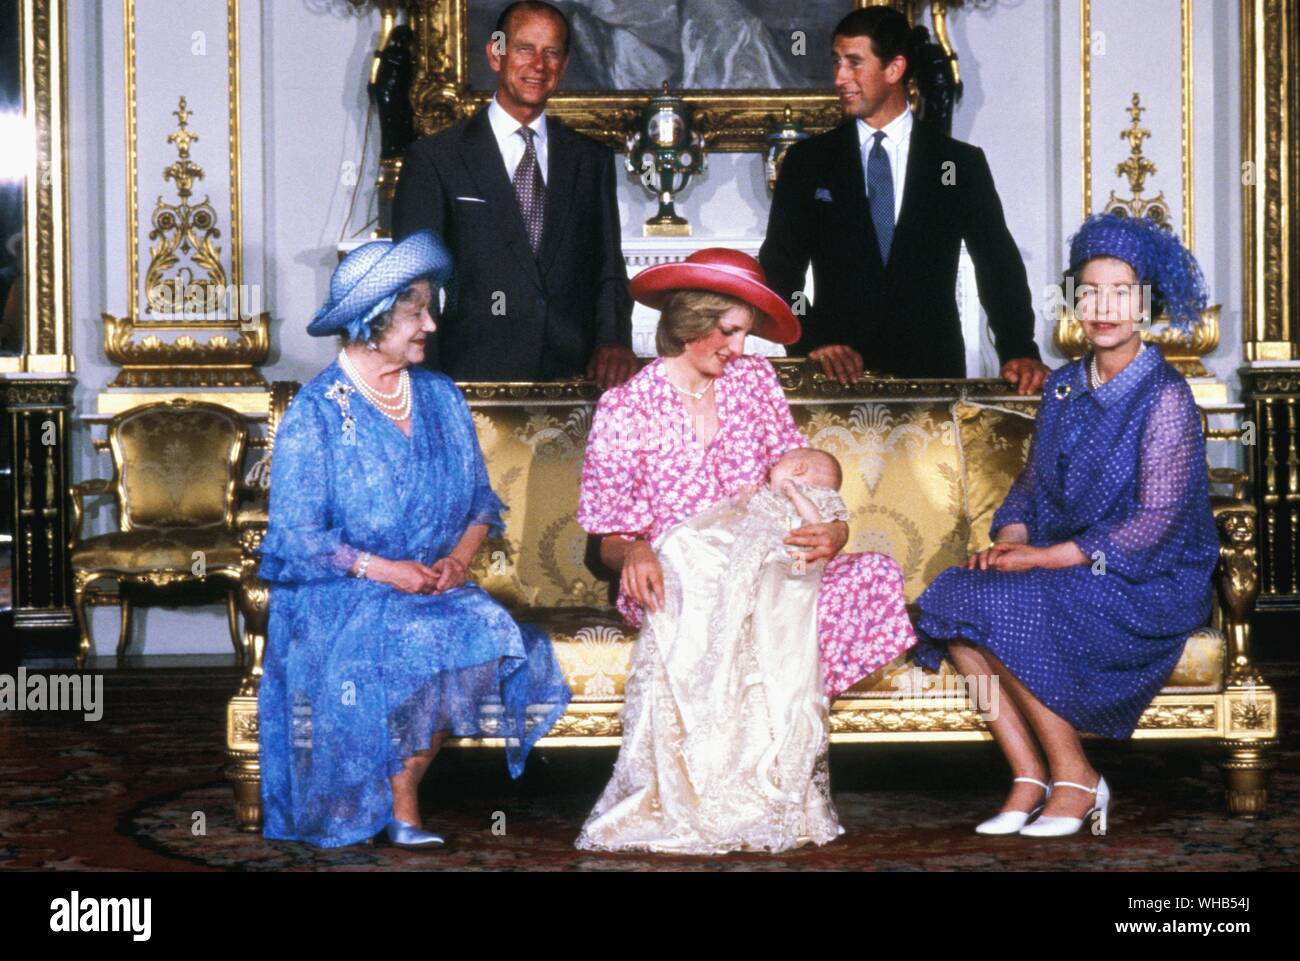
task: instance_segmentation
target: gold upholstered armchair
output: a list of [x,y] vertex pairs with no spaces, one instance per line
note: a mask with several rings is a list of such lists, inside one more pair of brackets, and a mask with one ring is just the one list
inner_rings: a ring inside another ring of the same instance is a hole
[[[249,436],[242,415],[221,405],[178,400],[134,407],[114,417],[107,430],[113,465],[113,478],[84,481],[70,488],[73,511],[71,550],[75,609],[80,632],[78,667],[82,667],[92,648],[88,603],[107,581],[117,589],[121,615],[117,657],[124,657],[130,635],[131,601],[122,587],[144,585],[159,588],[181,583],[224,582],[230,633],[237,658],[242,666],[244,653],[238,628],[238,593],[241,569],[241,551],[236,526],[240,467]],[[110,494],[117,498],[117,531],[81,539],[85,497]]]

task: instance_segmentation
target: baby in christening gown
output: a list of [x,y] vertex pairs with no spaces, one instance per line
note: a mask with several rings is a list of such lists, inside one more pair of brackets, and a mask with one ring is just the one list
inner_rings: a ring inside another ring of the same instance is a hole
[[665,599],[658,612],[648,612],[635,646],[625,692],[622,745],[612,777],[575,842],[579,848],[712,854],[738,850],[781,851],[811,842],[823,845],[843,832],[831,802],[827,763],[829,705],[823,690],[817,633],[817,596],[825,561],[810,563],[782,541],[789,531],[809,523],[849,519],[838,490],[842,474],[836,458],[815,449],[797,448],[786,453],[770,470],[767,485],[727,499],[664,532],[653,545],[664,573]]

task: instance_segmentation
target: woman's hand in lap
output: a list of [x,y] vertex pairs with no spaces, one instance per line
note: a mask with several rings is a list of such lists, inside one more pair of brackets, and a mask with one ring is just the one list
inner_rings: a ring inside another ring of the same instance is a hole
[[[984,570],[991,568],[1002,570],[1020,570],[1029,568],[1020,566],[1007,567],[998,562],[1002,556],[1017,547],[1027,547],[1029,543],[1029,528],[1023,523],[1006,524],[996,532],[995,541],[990,547],[977,552],[968,559],[963,567],[968,570]],[[1018,565],[1023,564],[1026,558],[1032,558],[1036,556],[1031,553],[1018,555],[1010,560],[1009,564]],[[1048,566],[1040,562],[1029,566]]]
[[1069,541],[1048,547],[1037,547],[1018,543],[1000,542],[977,555],[972,560],[985,556],[985,561],[979,569],[991,568],[1000,571],[1015,572],[1039,568],[1052,570],[1065,568],[1087,563],[1087,559],[1074,543]]
[[806,563],[811,563],[834,556],[842,550],[848,539],[848,526],[845,522],[837,520],[825,523],[807,524],[790,532],[784,540],[784,544],[803,548],[802,554]]
[[964,566],[966,570],[985,570],[991,568],[1000,569],[994,561],[1013,548],[1023,546],[1020,542],[999,540],[987,548],[979,551],[972,555],[966,562]]
[[645,541],[636,541],[629,547],[624,559],[621,576],[622,589],[634,600],[643,607],[653,612],[658,611],[664,598],[664,589],[662,568],[655,553]]
[[1045,549],[1024,544],[1002,542],[990,549],[990,556],[987,566],[996,570],[1010,572],[1018,572],[1048,566]]
[[425,593],[431,590],[438,580],[438,576],[433,569],[418,562],[409,560],[395,561],[374,556],[369,563],[366,576],[370,579],[382,582],[406,593]]
[[449,555],[436,561],[430,569],[436,576],[435,582],[429,589],[429,593],[441,593],[462,586],[465,582],[467,571],[465,565],[454,556]]

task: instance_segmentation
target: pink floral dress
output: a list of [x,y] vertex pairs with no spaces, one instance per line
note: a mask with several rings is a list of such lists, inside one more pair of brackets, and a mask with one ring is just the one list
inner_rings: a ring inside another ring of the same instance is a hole
[[[788,449],[807,445],[796,427],[773,366],[761,356],[741,356],[728,363],[714,385],[720,427],[708,448],[700,444],[683,403],[664,376],[662,359],[651,363],[621,387],[606,391],[598,404],[586,449],[577,519],[586,532],[599,535],[618,533],[653,540],[666,529],[752,484],[764,484],[769,467]],[[917,642],[905,608],[903,575],[896,561],[882,553],[840,554],[828,561],[818,596],[818,631],[826,696],[832,699]],[[631,625],[640,627],[642,608],[621,590],[616,605]]]

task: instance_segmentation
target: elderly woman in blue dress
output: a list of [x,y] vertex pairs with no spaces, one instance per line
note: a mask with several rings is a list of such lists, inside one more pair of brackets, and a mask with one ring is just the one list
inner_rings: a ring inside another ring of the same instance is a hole
[[339,334],[343,342],[338,358],[299,391],[276,431],[267,529],[259,572],[271,585],[267,649],[259,705],[264,836],[332,847],[369,840],[381,830],[398,846],[437,846],[443,839],[421,827],[416,788],[447,735],[503,737],[510,774],[520,776],[528,749],[562,715],[570,695],[547,637],[537,629],[518,625],[487,593],[466,580],[466,571],[488,532],[501,530],[503,506],[491,489],[467,404],[449,377],[420,367],[439,292],[451,274],[450,256],[437,236],[426,229],[396,244],[375,241],[353,250],[334,271],[328,300],[307,328],[312,335]]
[[1072,835],[1091,817],[1097,834],[1106,832],[1111,791],[1084,753],[1078,732],[1125,739],[1178,663],[1188,634],[1207,622],[1212,600],[1211,578],[1219,553],[1209,498],[1204,438],[1199,413],[1186,380],[1139,337],[1143,310],[1166,308],[1172,323],[1185,330],[1205,304],[1204,282],[1195,260],[1173,235],[1148,221],[1101,214],[1088,219],[1072,239],[1068,275],[1075,281],[1075,308],[1092,350],[1049,375],[1043,393],[1028,462],[992,520],[993,545],[937,578],[919,599],[917,660],[936,669],[945,651],[963,676],[996,678],[999,697],[985,718],[1015,777],[1002,810],[976,828],[979,834]]

